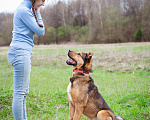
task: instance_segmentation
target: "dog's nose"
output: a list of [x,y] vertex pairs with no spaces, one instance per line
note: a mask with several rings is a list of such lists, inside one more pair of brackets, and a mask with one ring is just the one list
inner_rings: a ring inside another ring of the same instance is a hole
[[70,52],[71,52],[71,50],[67,51]]

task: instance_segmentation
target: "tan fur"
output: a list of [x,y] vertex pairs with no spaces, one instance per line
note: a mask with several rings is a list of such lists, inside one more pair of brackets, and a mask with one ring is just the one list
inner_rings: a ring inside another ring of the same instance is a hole
[[[91,76],[88,74],[78,72],[74,72],[72,77],[70,79],[70,84],[67,89],[67,93],[68,97],[70,110],[69,115],[69,120],[80,120],[83,113],[89,120],[115,120],[115,116],[113,112],[109,107],[101,95],[98,91],[97,87],[94,84],[94,82]],[[72,60],[68,60],[66,61],[68,65],[72,65],[74,66],[73,70],[74,69],[82,70],[88,72],[93,72],[92,69],[92,55],[94,55],[90,52],[88,53],[84,53],[82,52],[76,53],[72,51],[69,51],[68,54],[69,57],[75,61],[74,63]]]

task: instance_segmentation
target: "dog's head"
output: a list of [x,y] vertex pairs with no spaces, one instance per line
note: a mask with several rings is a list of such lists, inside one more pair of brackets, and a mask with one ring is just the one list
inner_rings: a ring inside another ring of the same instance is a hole
[[68,53],[68,55],[70,59],[65,62],[69,65],[71,65],[75,67],[72,69],[76,70],[74,69],[81,70],[89,72],[93,72],[92,69],[92,55],[94,55],[90,52],[88,53],[80,52],[76,53],[73,51],[69,50]]

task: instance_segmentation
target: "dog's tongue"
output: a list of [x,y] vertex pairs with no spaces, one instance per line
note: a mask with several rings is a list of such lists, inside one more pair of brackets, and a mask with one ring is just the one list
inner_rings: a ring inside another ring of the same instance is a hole
[[69,60],[67,60],[66,63],[70,65],[73,65],[77,63],[73,60],[71,59]]

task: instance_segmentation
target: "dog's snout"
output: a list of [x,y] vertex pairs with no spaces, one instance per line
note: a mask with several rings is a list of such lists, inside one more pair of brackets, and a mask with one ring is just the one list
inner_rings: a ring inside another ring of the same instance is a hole
[[69,55],[71,51],[72,50],[68,50],[68,57]]

